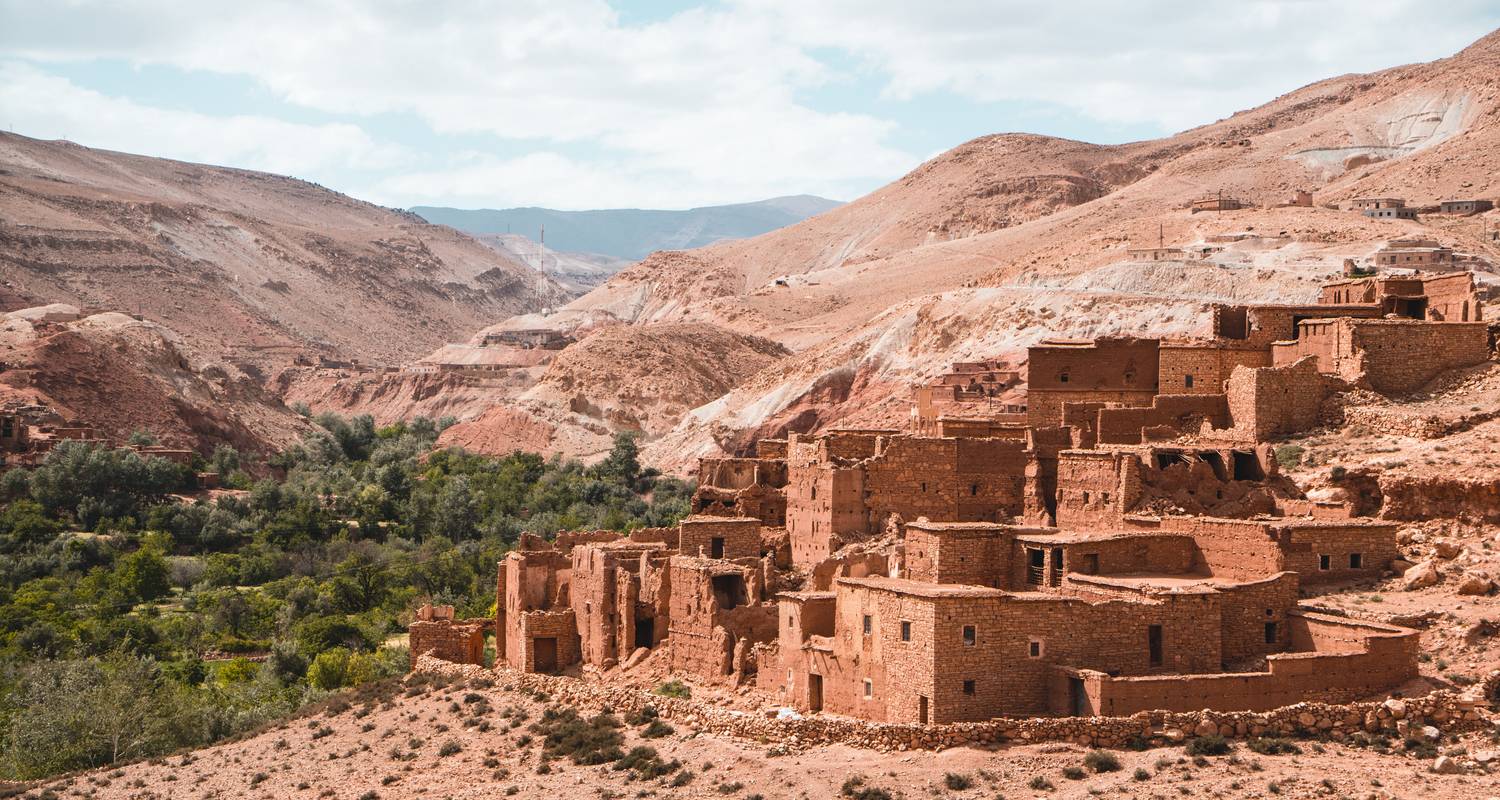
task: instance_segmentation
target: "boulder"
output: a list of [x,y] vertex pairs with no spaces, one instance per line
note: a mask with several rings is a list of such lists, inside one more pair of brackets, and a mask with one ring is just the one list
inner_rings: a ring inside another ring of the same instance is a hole
[[1464,573],[1458,584],[1457,591],[1459,595],[1484,595],[1491,591],[1495,586],[1494,582],[1486,572],[1476,570]]
[[1436,741],[1440,738],[1441,734],[1439,729],[1430,725],[1421,727],[1421,735],[1429,741]]
[[1433,542],[1434,551],[1437,557],[1444,559],[1452,559],[1458,556],[1462,551],[1462,545],[1450,539],[1438,539]]
[[1411,591],[1434,585],[1439,582],[1439,575],[1433,562],[1429,559],[1418,563],[1404,571],[1402,578],[1402,590]]
[[1430,768],[1432,772],[1442,774],[1454,774],[1462,772],[1462,767],[1455,760],[1445,755],[1437,758]]

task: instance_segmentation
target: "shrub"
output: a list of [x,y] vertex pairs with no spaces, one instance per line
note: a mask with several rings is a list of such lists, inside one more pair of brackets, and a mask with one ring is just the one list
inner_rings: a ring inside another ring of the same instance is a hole
[[1028,785],[1032,789],[1038,791],[1046,791],[1054,788],[1053,784],[1043,776],[1038,775],[1032,778]]
[[1137,767],[1133,773],[1133,779],[1137,781],[1148,781],[1151,777],[1151,773],[1144,768]]
[[891,796],[886,790],[876,787],[866,786],[864,776],[855,775],[846,779],[841,788],[841,795],[856,800],[892,800]]
[[1122,765],[1116,756],[1107,751],[1095,749],[1088,752],[1084,758],[1084,766],[1095,773],[1114,772],[1122,769]]
[[717,788],[717,791],[721,794],[733,794],[741,791],[744,787],[743,783],[737,781],[733,782],[720,784]]
[[1198,736],[1188,741],[1185,751],[1188,755],[1201,756],[1213,756],[1224,755],[1230,752],[1231,748],[1223,736],[1215,734],[1204,736]]
[[697,776],[690,770],[680,770],[668,784],[672,787],[680,787],[688,785]]
[[949,772],[944,776],[944,784],[948,789],[956,791],[966,790],[972,786],[972,781],[967,775]]
[[1257,753],[1263,755],[1300,754],[1302,749],[1290,740],[1279,737],[1257,737],[1249,740],[1246,744],[1248,748]]
[[1082,768],[1074,766],[1070,766],[1062,769],[1062,773],[1064,777],[1070,780],[1081,780],[1085,778],[1087,773]]
[[543,736],[543,757],[551,758],[567,756],[579,765],[595,765],[616,761],[625,755],[621,749],[624,739],[620,731],[622,723],[611,714],[600,714],[585,720],[571,707],[560,709],[547,709],[540,720],[531,726],[531,730]]
[[1296,467],[1301,463],[1305,450],[1301,445],[1288,444],[1279,446],[1275,450],[1275,459],[1282,468],[1289,469]]
[[658,719],[653,719],[641,732],[641,736],[645,738],[660,738],[671,735],[675,732],[675,729],[670,725]]
[[679,679],[675,678],[661,684],[654,690],[656,694],[667,697],[686,699],[691,698],[691,689]]
[[613,765],[613,769],[622,771],[629,770],[634,772],[637,777],[646,779],[664,776],[679,769],[682,764],[675,759],[669,762],[664,762],[654,748],[647,746],[637,746],[627,753]]
[[445,757],[457,754],[462,751],[462,747],[456,740],[450,740],[441,746],[439,753],[439,757]]

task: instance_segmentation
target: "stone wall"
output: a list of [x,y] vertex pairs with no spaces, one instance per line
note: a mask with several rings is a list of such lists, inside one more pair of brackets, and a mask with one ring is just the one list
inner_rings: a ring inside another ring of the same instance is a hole
[[1156,395],[1149,406],[1104,408],[1097,411],[1095,431],[1097,444],[1140,444],[1150,429],[1169,429],[1172,434],[1178,435],[1198,432],[1205,421],[1217,428],[1229,427],[1229,410],[1226,396],[1222,394],[1184,394],[1180,395]]
[[1332,383],[1320,373],[1316,358],[1303,358],[1288,364],[1263,368],[1238,367],[1232,372],[1226,392],[1232,426],[1225,437],[1236,441],[1263,442],[1278,436],[1294,434],[1313,428],[1319,424],[1324,402],[1334,387]]
[[452,618],[452,607],[446,607],[446,616],[419,618],[408,625],[409,647],[413,665],[419,655],[426,654],[450,662],[468,664],[482,664],[484,660],[485,639],[484,634],[493,624],[490,619],[470,620],[456,620]]
[[825,745],[838,744],[884,751],[937,750],[958,746],[1009,743],[1071,742],[1078,745],[1119,748],[1136,741],[1158,746],[1180,743],[1190,736],[1215,732],[1231,739],[1258,736],[1311,737],[1341,741],[1357,731],[1386,732],[1399,736],[1428,724],[1450,733],[1480,729],[1497,717],[1481,699],[1500,688],[1500,671],[1491,672],[1481,684],[1466,692],[1440,691],[1416,698],[1334,704],[1321,702],[1299,703],[1263,712],[1190,711],[1186,712],[1152,711],[1117,717],[1078,717],[1003,719],[939,725],[892,724],[830,716],[791,718],[755,715],[694,700],[662,697],[644,689],[596,683],[569,677],[527,674],[503,667],[491,670],[418,656],[417,671],[460,679],[487,678],[500,682],[503,688],[546,692],[559,703],[597,709],[607,706],[620,714],[638,713],[649,705],[665,720],[712,734],[727,735],[770,745],[769,754],[783,754]]
[[1487,326],[1478,322],[1437,324],[1423,321],[1390,319],[1366,320],[1342,318],[1304,321],[1299,325],[1299,337],[1294,341],[1276,345],[1273,349],[1273,362],[1280,367],[1309,356],[1314,357],[1321,372],[1335,375],[1350,383],[1365,385],[1382,394],[1405,394],[1417,390],[1445,371],[1485,362],[1491,355]]
[[1229,377],[1237,366],[1262,367],[1271,365],[1269,352],[1265,348],[1231,347],[1220,345],[1195,343],[1191,344],[1161,344],[1160,351],[1159,393],[1170,395],[1222,394]]
[[752,518],[740,518],[691,516],[681,521],[679,549],[682,554],[706,557],[735,559],[742,558],[757,558],[761,555],[760,520]]

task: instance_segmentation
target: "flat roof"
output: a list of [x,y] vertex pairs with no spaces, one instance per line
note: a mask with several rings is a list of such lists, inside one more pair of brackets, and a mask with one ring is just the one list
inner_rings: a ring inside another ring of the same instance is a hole
[[951,598],[996,598],[1005,596],[1009,593],[994,588],[963,584],[938,584],[903,578],[875,577],[854,578],[847,577],[838,579],[838,583],[932,599]]

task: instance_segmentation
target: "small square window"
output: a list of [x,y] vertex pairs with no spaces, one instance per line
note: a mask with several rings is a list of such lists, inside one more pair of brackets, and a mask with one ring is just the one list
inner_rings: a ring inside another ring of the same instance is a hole
[[1326,554],[1319,554],[1319,571],[1329,571],[1331,568],[1331,556]]
[[1034,638],[1029,640],[1028,647],[1028,657],[1033,658],[1040,658],[1044,653],[1044,644],[1043,640]]
[[1352,569],[1362,569],[1362,553],[1351,553],[1349,556],[1349,567]]
[[974,696],[976,693],[974,680],[963,680],[962,690],[964,695],[970,696]]
[[873,696],[873,683],[871,679],[865,679],[863,682],[863,695],[865,699],[871,699]]
[[910,642],[912,637],[912,622],[903,620],[900,625],[901,636],[901,640],[905,642]]
[[977,639],[977,632],[975,626],[964,626],[962,632],[964,646],[975,646]]
[[863,635],[869,635],[872,631],[872,619],[870,615],[863,615],[862,623]]
[[1184,377],[1184,382],[1185,388],[1192,388],[1194,385],[1194,376],[1190,374],[1186,374]]

